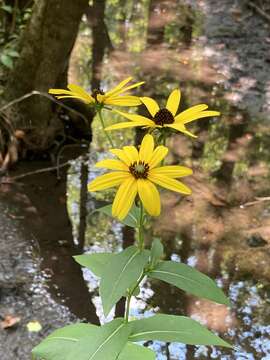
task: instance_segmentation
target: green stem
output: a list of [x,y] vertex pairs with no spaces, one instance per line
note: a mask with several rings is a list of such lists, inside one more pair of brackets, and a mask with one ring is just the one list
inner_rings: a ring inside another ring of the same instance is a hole
[[141,200],[140,202],[140,214],[138,230],[139,242],[139,249],[142,250],[143,250],[144,246],[144,239],[143,228],[144,214],[144,210],[143,205]]
[[139,286],[146,274],[147,273],[143,272],[133,288],[128,293],[128,295],[126,303],[125,320],[126,323],[128,323],[129,319],[130,305],[131,299],[135,290]]
[[99,117],[99,118],[101,122],[102,127],[106,137],[107,137],[107,139],[112,147],[114,147],[113,141],[112,140],[110,136],[106,130],[105,129],[105,125],[104,120],[102,114],[102,110],[100,109],[97,110]]

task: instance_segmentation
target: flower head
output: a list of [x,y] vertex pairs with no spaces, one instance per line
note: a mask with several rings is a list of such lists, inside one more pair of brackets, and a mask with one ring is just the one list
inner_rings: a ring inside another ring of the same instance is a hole
[[191,194],[191,190],[185,185],[175,178],[183,177],[192,174],[192,170],[186,167],[180,166],[158,166],[167,154],[168,148],[164,146],[158,146],[154,149],[154,140],[152,135],[146,134],[143,139],[139,151],[133,146],[125,146],[121,149],[113,149],[109,151],[118,157],[118,160],[114,159],[108,159],[97,162],[96,167],[106,168],[115,171],[99,176],[88,185],[88,191],[98,191],[117,186],[118,190],[114,199],[112,209],[112,215],[122,220],[126,217],[135,200],[137,193],[146,211],[153,216],[159,216],[161,207],[160,202],[160,197],[156,184],[170,190],[187,195]]
[[207,117],[218,116],[221,114],[216,111],[205,111],[209,107],[205,104],[199,104],[177,114],[180,102],[181,94],[179,89],[174,89],[171,93],[169,97],[165,108],[160,108],[156,101],[149,97],[140,97],[141,101],[147,108],[150,114],[150,117],[146,117],[139,115],[126,113],[115,110],[115,111],[131,121],[115,124],[106,128],[106,130],[113,130],[139,126],[153,129],[156,128],[170,128],[179,131],[192,137],[197,137],[187,130],[186,124],[195,120]]
[[88,104],[97,105],[95,104],[106,105],[129,106],[136,106],[141,104],[140,98],[135,96],[127,95],[121,95],[124,93],[143,84],[145,82],[139,82],[132,85],[126,86],[132,79],[132,77],[129,77],[121,82],[115,87],[111,91],[105,92],[100,89],[94,89],[91,94],[87,93],[84,89],[77,85],[71,84],[67,86],[68,90],[62,89],[49,89],[49,93],[55,95],[57,99],[61,99],[70,98],[78,99]]

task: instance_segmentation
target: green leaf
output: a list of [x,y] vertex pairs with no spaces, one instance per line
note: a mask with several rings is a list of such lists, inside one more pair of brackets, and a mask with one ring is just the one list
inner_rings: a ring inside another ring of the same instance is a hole
[[162,257],[164,253],[164,249],[163,245],[160,240],[161,239],[155,238],[153,241],[151,249],[151,265],[154,266],[159,262]]
[[13,8],[11,6],[7,5],[2,5],[1,8],[3,10],[11,14],[12,14],[13,10]]
[[118,360],[154,360],[156,359],[155,352],[150,349],[147,348],[142,346],[133,344],[131,343],[127,343],[127,344],[117,359]]
[[7,55],[11,57],[14,57],[15,58],[20,56],[18,52],[17,51],[12,49],[7,49],[9,50],[6,50]]
[[94,336],[95,332],[100,328],[94,325],[81,323],[79,324],[69,325],[53,332],[38,345],[32,350],[33,355],[46,360],[65,360],[70,352],[76,345],[81,338],[84,337]]
[[212,279],[195,269],[185,264],[171,261],[162,261],[152,270],[147,274],[152,278],[162,280],[196,296],[208,299],[215,302],[227,305],[228,307],[230,304],[229,299],[225,295]]
[[134,342],[141,341],[156,340],[168,342],[178,342],[193,345],[214,345],[228,347],[232,347],[231,345],[212,333],[198,322],[187,317],[161,314],[152,317],[131,322],[132,330],[129,340]]
[[2,54],[0,58],[1,63],[8,68],[11,69],[13,68],[13,61],[11,57],[6,54]]
[[104,268],[104,267],[114,255],[115,254],[109,253],[96,253],[92,254],[88,254],[73,256],[74,259],[81,265],[91,270],[96,276],[101,277],[102,272]]
[[[121,221],[124,224],[130,227],[136,228],[138,225],[138,221],[140,214],[140,209],[135,205],[133,205],[126,218]],[[109,204],[94,211],[96,211],[100,212],[112,217],[112,204]]]
[[127,289],[132,288],[142,273],[144,268],[148,261],[149,255],[149,251],[140,251],[136,246],[130,246],[120,253],[113,256],[103,270],[100,285],[100,294],[102,301],[104,313],[106,317],[113,306],[120,298],[126,294]]
[[76,359],[81,360],[116,360],[118,355],[123,349],[127,343],[131,328],[129,323],[124,323],[123,319],[116,319],[98,328],[91,336],[87,336],[80,339],[73,348],[65,359],[66,360],[72,360]]

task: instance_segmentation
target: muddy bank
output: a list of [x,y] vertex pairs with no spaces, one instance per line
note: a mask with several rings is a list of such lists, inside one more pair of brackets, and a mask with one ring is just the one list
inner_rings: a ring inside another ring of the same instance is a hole
[[[31,232],[26,230],[22,223],[22,213],[14,203],[8,202],[1,195],[0,208],[0,246],[1,250],[0,259],[0,316],[2,321],[9,315],[13,317],[19,317],[21,321],[15,326],[4,329],[0,329],[0,354],[1,360],[19,359],[24,360],[30,359],[32,347],[40,341],[43,337],[54,329],[76,320],[75,316],[71,314],[67,307],[56,303],[51,297],[48,290],[44,276],[40,270],[40,259],[38,255],[39,251],[36,240]],[[30,333],[26,325],[32,321],[37,321],[42,325],[42,330],[37,333]]]

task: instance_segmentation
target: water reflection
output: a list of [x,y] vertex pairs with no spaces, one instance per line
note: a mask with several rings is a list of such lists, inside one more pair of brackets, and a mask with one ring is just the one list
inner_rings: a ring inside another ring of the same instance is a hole
[[[130,74],[147,82],[142,91],[147,95],[155,97],[159,101],[164,102],[172,88],[180,85],[183,92],[181,109],[204,101],[214,109],[219,109],[223,115],[219,120],[202,120],[194,126],[199,139],[194,141],[178,135],[170,140],[171,154],[168,162],[172,164],[186,164],[194,169],[194,176],[187,181],[193,190],[193,197],[186,198],[163,192],[163,215],[148,229],[147,236],[149,244],[153,235],[161,237],[165,245],[166,258],[185,262],[214,277],[230,296],[232,303],[232,309],[186,295],[179,290],[159,282],[145,283],[139,295],[132,303],[131,315],[138,317],[160,311],[167,313],[186,314],[201,321],[237,346],[233,352],[214,348],[184,346],[180,344],[147,343],[158,352],[158,359],[266,359],[270,358],[269,325],[269,281],[270,277],[269,258],[270,225],[269,214],[269,146],[268,125],[264,119],[269,112],[269,73],[265,64],[266,48],[262,40],[269,35],[261,19],[248,16],[249,12],[230,0],[222,1],[218,9],[214,0],[205,0],[197,2],[170,0],[147,0],[135,1],[107,0],[105,11],[103,2],[94,1],[94,5],[104,12],[104,20],[107,26],[99,54],[94,51],[91,59],[94,72],[91,83],[105,88]],[[88,195],[85,246],[85,252],[107,251],[119,251],[132,237],[127,238],[126,231],[116,222],[91,211],[112,199],[112,191],[105,194]],[[80,225],[78,213],[80,206],[80,174],[72,169],[69,178],[69,210],[78,234]],[[103,158],[107,145],[98,123],[93,121],[93,142],[89,159],[90,179],[99,174],[92,168],[96,159]],[[84,277],[94,295],[93,300],[103,323],[104,319],[97,290],[98,283],[91,273],[84,269]],[[112,133],[116,144],[132,143],[134,134],[131,130],[123,133]],[[120,120],[115,114],[108,113],[105,120],[109,124]],[[250,33],[254,26],[259,30],[248,40],[246,33]],[[259,201],[250,205],[256,197],[266,197],[265,201]],[[83,26],[81,38],[85,37],[85,30]],[[93,28],[93,41],[97,35]],[[82,50],[78,45],[76,54]],[[73,57],[73,68],[77,60]],[[245,15],[244,30],[242,19]]]

